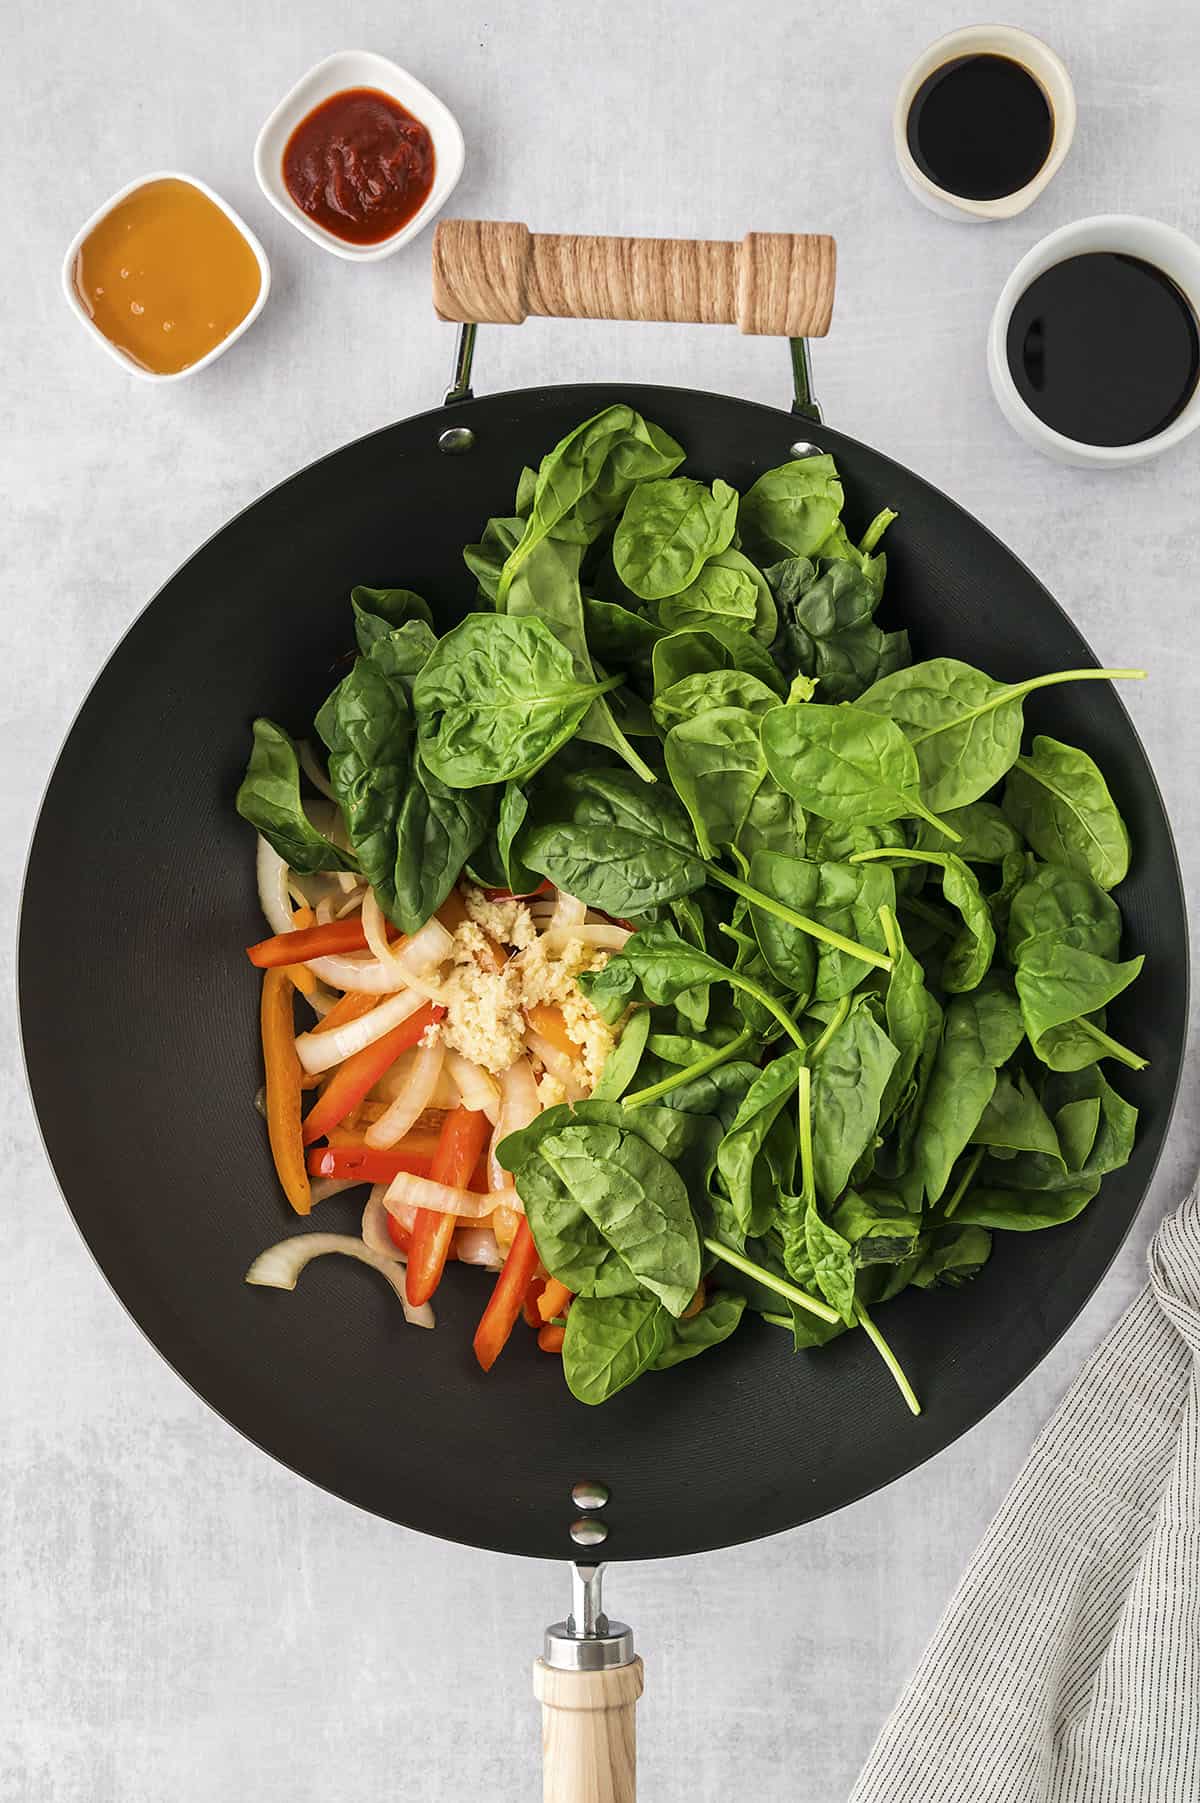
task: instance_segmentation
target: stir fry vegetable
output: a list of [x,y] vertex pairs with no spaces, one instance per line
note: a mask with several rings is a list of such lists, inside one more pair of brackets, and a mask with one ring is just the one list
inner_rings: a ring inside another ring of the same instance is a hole
[[[297,1213],[346,1184],[371,1184],[360,1241],[422,1321],[449,1261],[499,1271],[473,1343],[488,1371],[522,1319],[581,1402],[596,1403],[729,1339],[748,1313],[789,1326],[798,1351],[855,1331],[913,1412],[921,1405],[876,1316],[902,1291],[966,1284],[985,1267],[996,1231],[1024,1233],[1070,1223],[1131,1153],[1137,1115],[1101,1067],[1144,1068],[1113,1007],[1139,976],[1113,894],[1134,851],[1103,775],[1086,752],[1042,733],[1023,747],[1026,698],[1048,711],[1061,684],[1142,676],[1138,670],[1067,670],[1004,683],[952,657],[913,662],[906,632],[880,626],[890,509],[851,537],[835,462],[817,454],[765,472],[745,491],[677,475],[683,448],[629,407],[613,406],[581,425],[522,477],[512,513],[492,520],[465,554],[480,606],[439,638],[428,605],[407,589],[355,591],[357,655],[315,721],[328,763],[260,720],[237,807],[257,829],[256,884],[272,936],[246,949],[263,982],[264,1109],[280,1186]],[[316,1019],[299,1034],[291,1014],[298,990]],[[319,1091],[301,1120],[302,1085]]]

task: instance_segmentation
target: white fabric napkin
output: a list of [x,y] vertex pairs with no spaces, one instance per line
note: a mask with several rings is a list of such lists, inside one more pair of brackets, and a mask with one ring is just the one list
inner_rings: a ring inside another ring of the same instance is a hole
[[1043,1434],[980,1546],[852,1792],[851,1803],[1200,1803],[1200,1202],[1196,1191],[1159,1229],[1149,1255],[1150,1283],[1088,1363]]

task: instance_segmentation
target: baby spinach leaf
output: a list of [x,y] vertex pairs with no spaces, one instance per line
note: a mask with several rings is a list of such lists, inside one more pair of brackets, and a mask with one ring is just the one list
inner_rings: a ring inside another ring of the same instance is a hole
[[897,724],[860,706],[809,704],[776,708],[762,719],[762,742],[768,768],[778,784],[809,812],[842,823],[866,825],[917,815],[940,826],[921,801],[918,787],[920,775],[915,752]]
[[1018,965],[1028,943],[1047,934],[1071,947],[1109,960],[1118,956],[1122,925],[1120,910],[1110,896],[1088,876],[1053,864],[1037,867],[1012,897],[1007,938],[1008,955]]
[[1099,1191],[1099,1179],[1087,1181],[1050,1192],[1005,1189],[977,1183],[969,1189],[956,1214],[955,1223],[971,1223],[982,1227],[1012,1231],[1035,1231],[1067,1223],[1077,1217]]
[[[368,653],[375,641],[410,622],[419,622],[431,628],[433,623],[432,613],[427,603],[417,594],[404,588],[372,588],[359,585],[351,589],[351,602],[354,615],[356,637],[360,653]],[[430,633],[430,649],[434,641]]]
[[529,804],[524,788],[518,782],[508,781],[503,788],[498,809],[496,828],[497,847],[504,874],[504,882],[514,895],[530,894],[537,889],[541,880],[540,874],[524,864],[516,849],[517,838],[528,816]]
[[931,1203],[942,1196],[956,1161],[966,1147],[996,1087],[996,1072],[1010,1059],[1025,1034],[1016,995],[1004,980],[995,974],[973,992],[951,998],[946,1011],[942,1036],[923,1103],[913,1146],[914,1168]]
[[489,518],[480,542],[464,546],[463,557],[468,569],[475,576],[481,597],[496,604],[504,566],[520,541],[526,526],[525,518],[519,515]]
[[937,1043],[943,1011],[926,986],[922,966],[909,949],[892,912],[885,903],[879,911],[886,947],[893,961],[885,998],[885,1026],[898,1054],[880,1103],[880,1120],[886,1122],[916,1099],[918,1066],[927,1047]]
[[1016,1082],[1005,1072],[1000,1071],[991,1097],[970,1137],[970,1143],[1007,1152],[1033,1152],[1047,1157],[1065,1172],[1066,1166],[1055,1128],[1025,1076],[1019,1073]]
[[822,1201],[833,1204],[848,1184],[852,1172],[873,1141],[879,1123],[882,1098],[898,1056],[898,1050],[878,1023],[865,997],[856,998],[845,1019],[833,1028],[822,1048],[813,1052],[811,1094],[814,1170],[817,1194]]
[[[833,931],[880,953],[887,951],[879,909],[895,905],[894,881],[885,866],[818,863],[765,850],[755,850],[749,865],[752,886]],[[820,1001],[836,1000],[853,990],[868,972],[862,961],[829,944],[819,941],[759,907],[750,907],[755,934],[771,973],[798,995]]]
[[701,985],[723,982],[758,999],[797,1040],[798,1031],[761,984],[737,969],[730,969],[706,952],[687,944],[671,925],[656,922],[637,931],[600,970],[581,973],[579,984],[605,1018],[615,1022],[631,1000],[640,998],[652,1004],[673,1004],[681,993]]
[[1017,961],[1015,980],[1026,1030],[1036,1055],[1053,1069],[1074,1070],[1109,1055],[1135,1068],[1143,1068],[1145,1061],[1087,1021],[1133,982],[1144,964],[1142,955],[1121,964],[1066,944],[1049,933],[1024,942]]
[[[848,864],[856,853],[892,845],[903,848],[907,843],[905,828],[897,821],[862,825],[851,821],[838,822],[815,819],[809,825],[806,846],[806,856],[816,863],[833,862]],[[943,847],[945,840],[939,829],[928,828]]]
[[772,1128],[796,1094],[799,1069],[807,1053],[798,1047],[773,1060],[762,1070],[747,1092],[717,1151],[717,1166],[726,1187],[739,1233],[756,1237],[766,1231],[774,1213],[778,1190],[766,1161],[761,1156]]
[[[854,1323],[856,1272],[853,1249],[848,1241],[821,1217],[813,1198],[809,1197],[803,1208],[803,1232],[809,1263],[819,1291],[849,1326]],[[788,1242],[785,1228],[785,1247]]]
[[816,564],[808,557],[792,557],[770,567],[765,573],[781,610],[780,631],[771,650],[789,676],[800,672],[818,681],[823,702],[854,701],[876,680],[910,661],[907,633],[884,634],[873,622],[872,616],[880,595],[872,579],[854,562],[823,557]]
[[521,539],[505,564],[498,587],[497,607],[507,609],[510,586],[524,562],[549,535],[582,547],[592,543],[619,514],[638,483],[664,478],[683,460],[683,450],[669,435],[620,403],[603,410],[565,436],[542,461],[529,503],[529,514]]
[[579,572],[584,546],[577,541],[552,537],[543,539],[523,560],[506,593],[504,612],[515,620],[525,618],[547,625],[569,654],[577,683],[584,687],[601,680],[578,726],[579,736],[616,751],[645,782],[654,781],[653,774],[632,747],[603,696],[603,689],[616,687],[618,679],[604,681],[593,668],[588,647]]
[[620,604],[585,596],[583,605],[587,644],[590,652],[598,659],[621,667],[629,674],[636,674],[652,688],[650,664],[655,644],[666,635],[666,629]]
[[1009,1160],[987,1159],[981,1174],[985,1189],[989,1184],[1009,1190],[1068,1190],[1094,1182],[1128,1162],[1134,1141],[1138,1112],[1108,1082],[1097,1065],[1079,1071],[1049,1075],[1043,1091],[1043,1106],[1054,1122],[1061,1154],[1051,1157],[1034,1150]]
[[631,1296],[599,1299],[577,1296],[567,1316],[562,1351],[564,1377],[572,1394],[580,1401],[593,1406],[606,1401],[655,1364],[670,1342],[671,1316],[652,1295],[642,1292]]
[[253,724],[253,750],[236,798],[236,811],[254,827],[293,870],[305,875],[324,870],[358,870],[358,859],[352,854],[333,845],[309,822],[301,800],[298,758],[290,737],[276,724],[260,716]]
[[493,793],[491,789],[455,790],[449,788],[428,770],[419,752],[411,763],[409,780],[397,814],[390,883],[385,881],[379,900],[402,932],[414,934],[446,900],[462,871],[487,834]]
[[[976,801],[962,807],[944,811],[940,818],[960,836],[955,848],[956,855],[968,863],[1003,864],[1008,855],[1024,853],[1022,839],[1004,812],[994,802]],[[945,849],[944,837],[939,830],[922,821],[917,824],[914,849],[925,851],[940,851]]]
[[466,788],[532,776],[577,730],[595,697],[619,681],[580,683],[570,653],[540,619],[472,613],[442,639],[415,681],[414,698],[425,765],[450,788]]
[[665,784],[648,788],[623,769],[584,771],[567,778],[560,791],[539,801],[534,823],[521,831],[516,844],[523,861],[572,895],[619,919],[641,914],[702,887],[706,873],[686,810]]
[[935,1285],[943,1287],[960,1287],[975,1278],[989,1257],[992,1249],[991,1233],[979,1226],[956,1223],[937,1229],[929,1235],[917,1267],[910,1276],[910,1283],[925,1290]]
[[962,992],[976,987],[991,966],[997,944],[992,918],[978,881],[965,861],[955,852],[898,850],[858,853],[860,860],[886,859],[903,865],[913,863],[933,867],[941,872],[944,899],[961,915],[963,926],[945,956],[941,967],[941,986],[949,992]]
[[937,810],[962,806],[983,796],[1013,765],[1019,752],[1023,721],[1022,700],[1031,692],[1060,682],[1142,676],[1145,672],[1092,669],[1044,675],[1013,684],[1000,683],[971,666],[951,658],[940,658],[906,668],[876,682],[860,699],[859,705],[896,723],[908,738],[918,759],[921,794],[927,807]]
[[676,682],[656,696],[652,706],[653,717],[664,733],[712,708],[735,707],[759,717],[780,704],[778,695],[756,676],[738,669],[696,672]]
[[672,785],[688,809],[703,856],[711,859],[719,849],[736,846],[748,852],[754,845],[782,838],[791,848],[803,830],[803,817],[779,789],[767,769],[760,737],[758,717],[745,707],[715,706],[681,721],[668,732],[663,749]]
[[626,587],[643,600],[656,600],[679,594],[696,580],[705,561],[731,544],[737,520],[738,493],[720,479],[710,488],[690,478],[677,477],[641,482],[631,493],[613,539],[613,559],[617,574]]
[[664,1312],[663,1326],[665,1342],[655,1359],[652,1368],[657,1371],[666,1370],[729,1338],[739,1325],[746,1306],[745,1297],[733,1292],[723,1290],[715,1292],[705,1306],[693,1317],[676,1321]]
[[557,1121],[526,1141],[516,1134],[504,1143],[504,1158],[514,1157],[514,1176],[538,1251],[547,1269],[580,1296],[617,1296],[635,1293],[639,1285],[653,1292],[675,1316],[689,1304],[700,1278],[699,1239],[682,1177],[639,1131],[600,1124],[593,1111],[588,1119],[572,1115],[563,1125]]
[[702,566],[697,575],[682,591],[662,599],[656,615],[662,626],[671,630],[705,626],[712,620],[748,632],[753,630],[758,606],[758,591],[750,567],[746,568],[724,566],[719,558],[710,557]]
[[842,558],[854,564],[870,581],[877,594],[882,594],[886,571],[886,556],[882,553],[872,554],[887,528],[898,516],[894,510],[887,508],[880,511],[869,524],[857,546],[852,543],[841,520],[836,521],[829,534],[821,543],[820,554],[826,558]]
[[750,1086],[758,1075],[758,1067],[744,1060],[730,1060],[671,1089],[662,1099],[665,1106],[692,1115],[713,1117],[720,1125],[722,1133],[727,1132]]
[[[704,914],[695,896],[685,896],[672,901],[667,906],[672,919],[682,938],[699,950],[706,950],[706,938]],[[709,985],[703,984],[691,990],[685,990],[676,996],[674,1005],[681,1021],[701,1032],[706,1025],[709,1013]]]
[[768,650],[748,633],[711,621],[702,628],[689,628],[667,633],[658,639],[652,650],[653,689],[656,696],[687,676],[724,669],[739,669],[755,676],[782,697],[787,691],[787,681]]
[[896,1192],[875,1184],[862,1190],[848,1189],[833,1212],[830,1219],[835,1230],[852,1247],[855,1264],[860,1267],[900,1264],[912,1255],[917,1246],[922,1226],[921,1213],[911,1211]]
[[741,500],[737,525],[747,553],[763,566],[785,556],[814,556],[837,522],[843,503],[843,490],[832,456],[823,454],[790,461],[761,475]]
[[390,639],[382,639],[361,657],[323,705],[316,719],[317,730],[328,750],[329,777],[361,868],[389,915],[395,906],[395,864],[397,821],[412,777],[412,715],[404,680],[389,667]]
[[1007,817],[1043,859],[1086,874],[1107,891],[1123,880],[1128,871],[1130,855],[1129,834],[1096,764],[1084,751],[1039,734],[1028,757],[1018,757],[1007,778],[1003,806]]
[[594,1099],[616,1101],[625,1093],[635,1075],[648,1039],[651,1020],[649,1009],[643,1008],[634,1011],[625,1022],[617,1042],[607,1057],[593,1092]]

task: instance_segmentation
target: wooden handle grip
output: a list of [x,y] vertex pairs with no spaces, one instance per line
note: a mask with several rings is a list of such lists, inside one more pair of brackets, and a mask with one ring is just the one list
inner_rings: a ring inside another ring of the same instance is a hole
[[737,324],[743,333],[797,337],[824,337],[830,326],[836,274],[836,242],[828,235],[750,233],[740,242],[533,234],[521,223],[452,219],[438,223],[433,242],[433,296],[441,318],[461,322],[520,324],[529,316]]
[[636,1703],[643,1690],[643,1662],[637,1657],[631,1664],[607,1671],[579,1672],[554,1669],[539,1659],[534,1664],[534,1691],[542,1706],[544,1803],[636,1803]]

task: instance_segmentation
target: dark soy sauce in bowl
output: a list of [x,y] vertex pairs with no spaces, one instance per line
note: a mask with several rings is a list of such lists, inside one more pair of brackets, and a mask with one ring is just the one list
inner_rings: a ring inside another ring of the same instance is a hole
[[984,202],[1012,195],[1033,181],[1049,157],[1054,135],[1054,116],[1045,91],[1030,71],[1012,58],[990,53],[957,57],[934,70],[919,87],[907,111],[907,147],[919,170],[938,187],[960,198]]
[[1044,424],[1071,440],[1100,447],[1140,443],[1161,433],[1179,416],[1195,391],[1200,370],[1200,334],[1195,313],[1179,287],[1157,267],[1135,256],[1093,251],[1066,259],[1037,275],[1016,304],[1007,327],[1006,350],[1008,367],[1022,400]]

